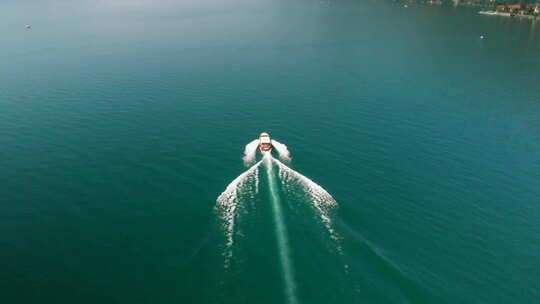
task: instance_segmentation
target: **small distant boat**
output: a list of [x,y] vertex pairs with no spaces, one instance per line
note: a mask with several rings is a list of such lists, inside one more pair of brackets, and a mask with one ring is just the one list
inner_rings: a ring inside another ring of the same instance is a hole
[[259,139],[260,143],[260,147],[259,147],[261,152],[267,152],[271,151],[272,148],[271,141],[269,134],[265,132],[263,132],[262,134],[261,132]]
[[28,24],[26,25],[25,26],[26,29],[31,29],[31,25]]
[[479,14],[486,15],[496,15],[500,14],[496,11],[483,11],[483,10],[479,12]]

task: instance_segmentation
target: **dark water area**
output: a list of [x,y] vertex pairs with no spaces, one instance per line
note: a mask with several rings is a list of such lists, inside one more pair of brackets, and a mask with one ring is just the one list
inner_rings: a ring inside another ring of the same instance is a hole
[[268,174],[261,169],[257,195],[243,199],[230,265],[224,266],[225,239],[215,207],[217,198],[234,178],[246,170],[242,162],[243,147],[264,130],[288,146],[292,154],[290,167],[313,180],[331,194],[338,204],[330,217],[340,242],[332,241],[304,195],[287,191],[276,177],[298,303],[536,303],[540,296],[540,22],[479,15],[473,9],[399,5],[383,2],[357,1],[208,0],[198,1],[61,1],[3,1],[0,22],[0,180],[0,289],[5,303],[293,303],[287,292]]

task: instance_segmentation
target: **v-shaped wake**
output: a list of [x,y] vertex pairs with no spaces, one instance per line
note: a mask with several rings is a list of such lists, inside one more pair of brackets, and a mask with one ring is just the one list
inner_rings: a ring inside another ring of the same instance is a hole
[[[282,161],[288,163],[291,159],[287,146],[269,138],[268,133],[262,133],[260,138],[253,141],[246,145],[243,159],[245,165],[252,165],[249,169],[234,179],[217,199],[216,210],[221,221],[221,227],[224,232],[226,241],[224,254],[225,260],[225,267],[229,267],[232,259],[236,233],[236,222],[239,216],[239,208],[249,200],[254,200],[254,196],[258,193],[259,179],[259,166],[265,166],[275,227],[275,232],[284,282],[284,291],[288,304],[297,304],[296,286],[293,263],[288,238],[287,228],[285,224],[278,188],[277,180],[281,180],[281,186],[288,191],[296,191],[300,189],[308,199],[310,205],[317,215],[321,224],[327,231],[334,244],[337,251],[343,255],[340,243],[340,237],[333,226],[331,211],[338,206],[336,200],[323,188],[310,179],[287,166]],[[278,151],[281,161],[271,156],[272,147]],[[257,150],[261,151],[262,159],[254,164],[257,157]],[[274,174],[273,170],[274,164],[279,170],[278,175]]]

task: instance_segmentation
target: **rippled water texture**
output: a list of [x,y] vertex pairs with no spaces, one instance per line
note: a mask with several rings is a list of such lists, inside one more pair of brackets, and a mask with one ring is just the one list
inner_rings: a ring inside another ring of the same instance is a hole
[[[473,9],[408,6],[382,2],[298,0],[164,1],[136,0],[82,1],[2,1],[0,24],[0,290],[6,303],[329,303],[536,303],[540,297],[540,22],[477,15]],[[264,131],[289,148],[293,160],[282,162],[294,172],[274,163],[271,171],[263,163],[247,177],[245,191],[229,192],[222,210],[216,199],[247,168],[243,161],[244,147]]]

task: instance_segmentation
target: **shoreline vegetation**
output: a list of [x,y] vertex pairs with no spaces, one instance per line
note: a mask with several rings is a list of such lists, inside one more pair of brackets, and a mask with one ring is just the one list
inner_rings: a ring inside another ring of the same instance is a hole
[[531,19],[536,20],[540,19],[540,17],[537,15],[524,14],[507,12],[503,11],[493,10],[483,10],[479,12],[479,14],[484,15],[494,16],[513,17]]
[[394,0],[394,2],[403,3],[405,8],[409,4],[421,4],[447,6],[458,6],[481,7],[479,14],[484,15],[492,16],[515,17],[536,20],[540,20],[540,1],[538,0],[529,1],[525,0],[466,0],[465,1],[459,0],[408,0],[404,1]]
[[533,19],[535,20],[539,19],[540,11],[540,4],[512,4],[508,5],[504,4],[500,4],[493,8],[495,9],[487,10],[481,10],[478,14],[496,16],[515,17]]

